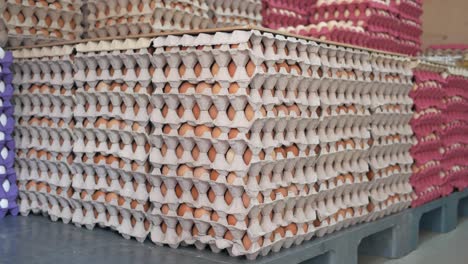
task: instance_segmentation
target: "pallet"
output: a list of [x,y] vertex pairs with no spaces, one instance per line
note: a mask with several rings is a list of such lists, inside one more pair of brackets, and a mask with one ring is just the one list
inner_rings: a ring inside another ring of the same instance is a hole
[[[0,236],[9,237],[4,247],[0,247],[0,255],[5,255],[8,263],[16,263],[22,260],[37,258],[38,252],[46,252],[45,256],[50,256],[54,259],[43,258],[37,263],[64,262],[70,264],[90,262],[95,263],[111,263],[115,264],[135,262],[141,263],[158,262],[183,264],[226,263],[250,263],[255,264],[286,263],[357,264],[359,254],[382,256],[388,258],[401,258],[417,248],[420,228],[438,232],[448,232],[456,228],[457,216],[468,216],[468,189],[412,209],[388,216],[372,222],[359,225],[336,232],[321,238],[315,238],[300,245],[261,257],[254,261],[248,261],[244,258],[229,257],[225,251],[217,254],[207,250],[198,250],[193,247],[181,247],[174,249],[167,247],[159,247],[147,241],[143,244],[130,240],[125,240],[113,232],[99,228],[92,231],[76,228],[71,225],[51,223],[49,219],[40,216],[18,217],[8,217],[0,221]],[[20,256],[13,250],[19,243],[23,246]]]

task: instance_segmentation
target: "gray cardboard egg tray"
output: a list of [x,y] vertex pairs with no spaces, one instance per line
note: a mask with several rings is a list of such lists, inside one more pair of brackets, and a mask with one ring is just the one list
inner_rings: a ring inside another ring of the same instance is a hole
[[[69,127],[56,125],[63,116],[51,118],[53,124],[49,130],[36,121],[22,123],[17,143],[20,148],[16,167],[20,172],[20,207],[23,214],[42,212],[53,218],[92,228],[96,225],[113,228],[127,238],[134,237],[141,242],[149,233],[154,244],[171,246],[194,245],[200,249],[208,246],[216,253],[226,248],[230,255],[245,255],[250,259],[299,244],[316,236],[320,237],[359,223],[368,222],[409,207],[413,192],[408,182],[411,160],[408,151],[412,133],[407,125],[411,101],[406,98],[412,83],[408,58],[322,43],[255,29],[238,29],[132,39],[83,42],[52,53],[51,47],[16,50],[15,82],[20,92],[15,95],[17,115],[27,120],[34,118],[22,110],[45,109],[60,90],[58,76],[49,73],[60,66],[64,72],[61,76],[73,76],[64,85],[73,92],[62,97],[65,102],[73,102],[73,122],[68,121]],[[63,130],[73,131],[72,161],[66,149],[56,148]],[[43,137],[55,143],[45,149],[37,145]],[[34,114],[46,121],[51,110]],[[32,85],[40,85],[31,93],[26,93]],[[46,170],[59,171],[48,177]],[[40,174],[31,172],[41,166]],[[45,85],[56,89],[39,88]],[[149,85],[153,89],[140,89]]]
[[146,34],[154,32],[177,30],[204,29],[208,27],[211,21],[208,15],[208,7],[204,1],[183,1],[179,0],[161,1],[143,1],[139,0],[125,1],[120,1],[113,0],[109,1],[88,1],[84,6],[88,11],[87,21],[88,25],[87,34],[91,37],[122,36],[142,34]]
[[248,25],[255,25],[260,26],[262,22],[262,0],[244,0],[240,1],[218,0],[204,0],[209,7],[212,13],[214,18],[216,18],[216,26]]
[[[4,30],[0,30],[0,42],[5,42],[8,40],[7,46],[11,46],[30,45],[47,42],[53,40],[74,40],[79,39],[83,29],[81,25],[83,18],[80,11],[81,4],[76,3],[72,3],[68,1],[57,1],[51,5],[44,6],[38,2],[34,5],[20,3],[19,5],[16,1],[6,0],[0,1],[0,13],[9,12],[10,18],[3,17],[4,25]],[[73,6],[74,10],[68,9],[68,5]],[[55,6],[56,3],[60,4],[60,8]],[[50,22],[45,20],[50,19]],[[58,24],[63,22],[63,25]]]

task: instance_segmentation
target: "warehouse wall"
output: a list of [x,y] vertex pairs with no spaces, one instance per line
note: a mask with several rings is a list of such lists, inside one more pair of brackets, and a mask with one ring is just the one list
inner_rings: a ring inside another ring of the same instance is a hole
[[468,0],[424,0],[423,5],[424,9],[423,18],[423,43],[424,47],[433,44],[464,43],[468,43],[468,15],[467,17],[468,4]]

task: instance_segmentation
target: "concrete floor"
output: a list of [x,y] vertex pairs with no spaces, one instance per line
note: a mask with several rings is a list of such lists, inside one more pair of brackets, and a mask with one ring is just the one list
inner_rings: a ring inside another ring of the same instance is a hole
[[[138,263],[158,263],[177,264],[182,262],[196,264],[206,263],[215,260],[219,254],[207,255],[193,248],[186,248],[173,249],[166,247],[158,247],[147,241],[142,244],[132,240],[125,240],[116,233],[99,228],[92,231],[60,223],[54,223],[42,216],[16,217],[9,216],[0,220],[0,264],[20,264],[24,263],[33,264],[53,264],[57,263],[68,264],[86,264],[97,263],[101,264]],[[450,233],[440,234],[426,232],[421,235],[418,249],[402,259],[392,260],[363,256],[359,257],[359,264],[455,264],[468,263],[468,218],[460,219],[458,228]],[[233,262],[245,263],[249,261],[237,259]]]

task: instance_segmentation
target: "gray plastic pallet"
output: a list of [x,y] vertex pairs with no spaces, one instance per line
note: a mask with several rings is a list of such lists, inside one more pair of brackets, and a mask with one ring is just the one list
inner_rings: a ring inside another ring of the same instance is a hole
[[0,254],[3,263],[28,263],[32,258],[37,263],[65,263],[69,264],[82,263],[157,263],[180,264],[223,263],[284,263],[357,264],[359,254],[382,256],[388,258],[398,258],[406,255],[417,248],[420,228],[427,229],[437,232],[448,232],[456,228],[458,216],[468,216],[468,189],[432,202],[417,208],[409,209],[397,214],[385,217],[374,222],[363,224],[340,231],[324,237],[306,242],[299,246],[294,246],[288,249],[284,249],[277,253],[272,253],[265,257],[260,257],[254,261],[248,261],[244,258],[236,258],[230,257],[224,252],[216,254],[206,250],[199,251],[193,247],[183,247],[176,249],[156,246],[147,240],[143,245],[135,241],[122,239],[117,233],[97,228],[91,231],[69,225],[54,223],[42,216],[15,217],[10,216],[0,221],[0,239],[2,243]]

